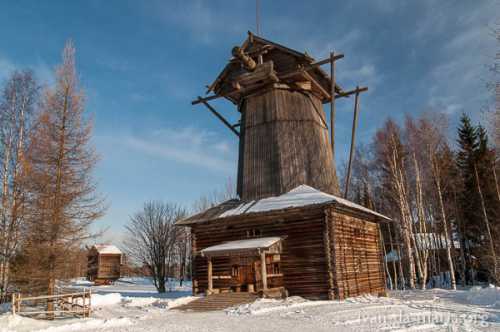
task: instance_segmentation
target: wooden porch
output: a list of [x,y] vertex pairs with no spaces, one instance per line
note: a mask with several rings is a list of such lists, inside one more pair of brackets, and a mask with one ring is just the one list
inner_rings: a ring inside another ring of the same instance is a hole
[[[268,237],[266,238],[255,238],[228,242],[203,249],[200,254],[207,258],[207,275],[208,287],[206,291],[207,295],[223,293],[242,292],[257,294],[264,297],[283,297],[286,293],[283,282],[283,275],[281,269],[281,253],[282,237]],[[214,269],[214,265],[220,262],[223,262],[218,269]]]

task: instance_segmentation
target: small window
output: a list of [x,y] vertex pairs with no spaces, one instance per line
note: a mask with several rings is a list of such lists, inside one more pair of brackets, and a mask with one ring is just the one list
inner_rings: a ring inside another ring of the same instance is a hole
[[281,274],[281,272],[280,263],[278,262],[273,262],[275,263],[267,264],[266,268],[268,275],[277,275]]
[[272,273],[276,275],[281,273],[280,268],[280,264],[279,262],[277,263],[273,263],[272,268]]
[[239,275],[239,266],[237,265],[233,265],[231,271],[231,276],[234,277],[238,277]]
[[261,230],[259,229],[251,229],[246,231],[246,234],[248,238],[256,237],[260,237],[261,235]]

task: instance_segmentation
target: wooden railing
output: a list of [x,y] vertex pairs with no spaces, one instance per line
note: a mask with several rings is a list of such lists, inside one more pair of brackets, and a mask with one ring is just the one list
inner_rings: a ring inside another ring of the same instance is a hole
[[[85,289],[81,292],[70,293],[64,294],[50,295],[31,297],[24,297],[19,293],[12,294],[12,313],[27,316],[41,316],[45,315],[45,318],[52,318],[55,316],[61,316],[68,315],[80,317],[90,317],[91,309],[91,289]],[[49,302],[53,302],[53,310],[47,310],[47,305]]]

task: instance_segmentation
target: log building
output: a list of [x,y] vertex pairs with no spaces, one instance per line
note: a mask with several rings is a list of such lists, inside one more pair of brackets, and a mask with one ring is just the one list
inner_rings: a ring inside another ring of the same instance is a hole
[[119,279],[121,275],[121,268],[123,260],[123,254],[115,245],[96,244],[89,249],[88,253],[87,278],[89,281],[93,281],[97,284],[105,284],[113,282]]
[[[203,104],[239,138],[239,147],[237,192],[240,199],[230,200],[176,223],[191,228],[193,264],[193,294],[227,292],[255,292],[265,296],[282,295],[297,295],[312,299],[341,299],[366,293],[381,294],[385,293],[385,277],[379,223],[388,220],[385,216],[339,197],[339,189],[333,157],[333,112],[330,118],[332,127],[330,141],[328,136],[329,130],[323,104],[356,93],[356,102],[362,89],[346,92],[335,82],[333,68],[329,77],[320,67],[343,57],[332,53],[329,59],[317,62],[307,54],[299,52],[249,33],[247,40],[239,47],[233,48],[232,58],[208,90],[214,95],[194,100],[193,104]],[[235,104],[240,114],[240,121],[232,126],[208,101],[222,97]]]

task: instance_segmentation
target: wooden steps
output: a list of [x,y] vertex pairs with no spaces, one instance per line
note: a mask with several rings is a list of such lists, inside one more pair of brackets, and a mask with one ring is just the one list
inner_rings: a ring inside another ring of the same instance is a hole
[[174,308],[175,310],[200,312],[207,311],[212,311],[221,310],[243,304],[250,303],[254,301],[258,298],[257,294],[240,292],[234,292],[232,293],[227,293],[213,294],[193,301],[187,304]]

